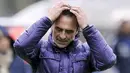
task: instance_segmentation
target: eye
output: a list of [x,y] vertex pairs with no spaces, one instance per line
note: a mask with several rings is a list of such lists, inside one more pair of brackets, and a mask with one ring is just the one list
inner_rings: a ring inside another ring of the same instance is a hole
[[72,30],[66,30],[67,35],[68,34],[71,34],[75,32]]
[[59,32],[63,31],[62,30],[61,28],[57,27],[55,27],[55,30]]

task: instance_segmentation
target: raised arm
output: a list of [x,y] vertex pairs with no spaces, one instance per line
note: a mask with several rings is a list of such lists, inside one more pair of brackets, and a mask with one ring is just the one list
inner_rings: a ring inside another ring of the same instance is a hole
[[90,63],[92,64],[90,64],[93,70],[100,70],[98,71],[103,70],[104,70],[109,68],[113,66],[116,62],[116,57],[114,53],[113,52],[112,48],[108,45],[99,31],[93,26],[89,26],[85,28],[84,27],[83,34],[90,48]]
[[90,48],[90,62],[93,69],[94,70],[103,70],[109,68],[114,65],[116,61],[116,57],[109,45],[108,45],[98,30],[93,26],[89,26],[87,22],[87,18],[86,15],[80,7],[72,7],[70,11],[76,15],[78,23],[79,23],[80,28],[84,29],[83,30],[83,34]]
[[26,30],[25,31],[15,42],[14,45],[14,47],[16,51],[19,56],[25,59],[25,58],[29,58],[28,59],[36,57],[36,56],[38,53],[40,46],[41,42],[39,42],[41,39],[51,26],[52,24],[52,23],[48,17],[44,17],[40,19],[40,20],[36,22]]
[[46,17],[41,18],[40,20],[35,23],[26,30],[25,31],[15,42],[14,45],[16,51],[19,56],[26,60],[26,59],[30,60],[34,59],[33,60],[35,59],[38,60],[39,52],[42,42],[41,40],[40,42],[41,39],[45,34],[51,26],[59,16],[62,11],[66,9],[70,9],[68,5],[63,2],[60,2],[58,3],[51,8],[50,9],[48,13],[48,16]]

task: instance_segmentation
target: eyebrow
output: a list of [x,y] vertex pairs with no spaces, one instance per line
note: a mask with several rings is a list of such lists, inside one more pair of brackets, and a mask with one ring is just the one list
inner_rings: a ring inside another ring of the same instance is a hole
[[[75,30],[64,29],[66,30],[64,31],[69,31],[73,32]],[[55,26],[56,29],[60,29],[63,30],[65,30],[61,28],[57,26]]]
[[63,29],[57,26],[54,28],[58,29],[63,30]]

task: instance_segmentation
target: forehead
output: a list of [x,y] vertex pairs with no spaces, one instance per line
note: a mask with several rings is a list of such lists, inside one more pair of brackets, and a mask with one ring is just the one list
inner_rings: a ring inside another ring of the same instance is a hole
[[55,26],[59,27],[63,29],[68,29],[73,30],[77,29],[77,21],[75,17],[63,16],[62,16],[56,21]]

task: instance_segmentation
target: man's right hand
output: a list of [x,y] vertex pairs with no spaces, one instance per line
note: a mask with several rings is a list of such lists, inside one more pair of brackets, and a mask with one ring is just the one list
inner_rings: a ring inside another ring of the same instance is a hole
[[51,7],[48,13],[48,18],[53,22],[57,19],[63,10],[69,10],[70,8],[70,6],[64,2],[62,1],[57,3],[56,2],[56,6],[55,4],[52,8]]

